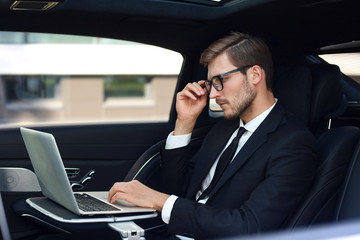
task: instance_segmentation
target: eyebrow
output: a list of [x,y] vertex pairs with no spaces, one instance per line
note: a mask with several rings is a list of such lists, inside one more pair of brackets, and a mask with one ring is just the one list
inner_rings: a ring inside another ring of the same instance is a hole
[[210,79],[216,76],[220,76],[230,71],[233,71],[231,70],[221,73],[212,75],[209,79]]

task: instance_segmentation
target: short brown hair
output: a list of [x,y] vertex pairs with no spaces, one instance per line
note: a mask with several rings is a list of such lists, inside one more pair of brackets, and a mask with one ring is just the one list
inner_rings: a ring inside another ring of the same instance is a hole
[[[237,32],[232,32],[231,34],[216,41],[209,46],[201,55],[200,59],[200,63],[207,67],[212,60],[225,51],[231,61],[235,66],[239,67],[247,65],[258,65],[262,67],[265,73],[266,79],[266,85],[268,89],[272,89],[273,65],[272,58],[270,50],[266,43],[261,39],[250,35]],[[241,73],[246,74],[246,69],[244,69]]]

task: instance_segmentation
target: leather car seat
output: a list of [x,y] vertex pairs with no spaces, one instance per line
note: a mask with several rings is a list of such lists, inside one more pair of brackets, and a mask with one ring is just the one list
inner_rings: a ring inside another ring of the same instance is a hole
[[318,159],[319,163],[315,180],[312,188],[307,196],[289,221],[284,224],[288,227],[293,228],[301,226],[310,226],[321,223],[333,222],[337,204],[340,194],[341,187],[344,181],[349,163],[360,136],[360,131],[357,127],[349,126],[342,127],[331,129],[323,134],[317,139],[318,149]]
[[341,191],[339,200],[338,205],[336,210],[335,221],[340,222],[355,219],[355,218],[359,219],[360,215],[360,210],[359,206],[360,198],[360,192],[359,188],[360,180],[360,141],[359,141],[356,148],[349,166],[343,186]]
[[[311,189],[306,197],[289,220],[284,223],[284,227],[292,229],[301,226],[311,226],[320,223],[329,222],[333,221],[341,187],[345,177],[349,163],[360,136],[360,130],[354,126],[347,126],[331,128],[331,119],[338,117],[345,111],[346,101],[344,97],[340,71],[338,67],[334,65],[322,64],[313,64],[308,67],[311,77],[311,86],[305,94],[307,101],[310,96],[310,108],[302,115],[306,123],[315,135],[317,140],[318,162],[318,169]],[[292,111],[296,112],[296,109]]]
[[[164,139],[155,144],[149,148],[139,157],[123,180],[125,182],[133,180],[138,180],[144,184],[154,189],[161,191],[162,187],[161,168],[161,149],[165,144],[166,139]],[[203,139],[211,126],[205,126],[194,130],[191,141],[194,146],[200,146]]]

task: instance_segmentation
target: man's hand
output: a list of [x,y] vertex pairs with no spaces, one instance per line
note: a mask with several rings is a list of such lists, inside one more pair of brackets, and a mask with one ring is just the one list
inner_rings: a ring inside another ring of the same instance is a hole
[[113,185],[108,194],[108,201],[114,204],[117,199],[123,199],[137,206],[155,209],[161,211],[165,202],[169,196],[169,195],[156,191],[146,186],[137,180],[134,180],[130,182],[118,182]]
[[203,109],[206,105],[207,101],[207,91],[203,87],[205,80],[200,81],[187,84],[183,90],[177,94],[176,105],[177,115],[178,115],[174,132],[174,135],[179,135],[191,133],[195,125],[197,119]]

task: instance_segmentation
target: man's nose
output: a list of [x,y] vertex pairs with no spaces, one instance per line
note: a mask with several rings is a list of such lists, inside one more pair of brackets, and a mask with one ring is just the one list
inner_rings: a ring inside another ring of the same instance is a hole
[[221,95],[221,91],[216,90],[212,84],[210,93],[209,97],[210,99],[214,99],[220,97]]

